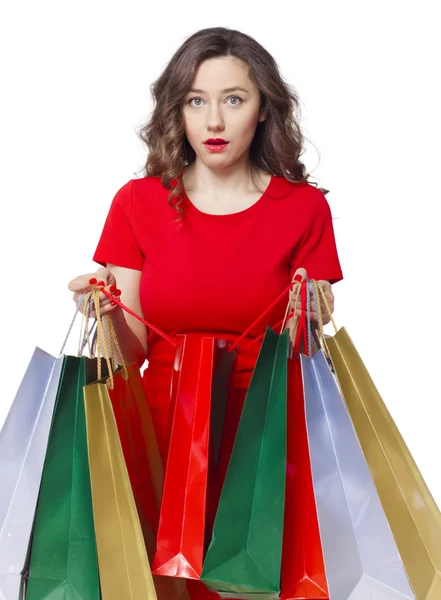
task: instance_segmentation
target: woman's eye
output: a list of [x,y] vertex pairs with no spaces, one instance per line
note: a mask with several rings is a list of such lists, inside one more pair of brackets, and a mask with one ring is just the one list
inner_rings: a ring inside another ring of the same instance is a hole
[[[202,104],[192,104],[193,101],[202,101],[202,98],[198,97],[194,97],[190,99],[189,98],[188,104],[189,102],[190,106],[199,106]],[[239,100],[239,102],[236,102],[231,105],[233,106],[237,106],[241,104],[242,102],[242,98],[238,96],[231,96],[226,100],[229,100],[233,98]]]
[[198,97],[194,97],[192,98],[187,102],[191,105],[192,105],[192,101],[195,100],[200,100],[202,99]]
[[230,96],[229,99],[234,98],[238,99],[239,101],[239,103],[237,103],[237,102],[232,105],[234,106],[238,105],[242,102],[242,98],[241,98],[238,96]]

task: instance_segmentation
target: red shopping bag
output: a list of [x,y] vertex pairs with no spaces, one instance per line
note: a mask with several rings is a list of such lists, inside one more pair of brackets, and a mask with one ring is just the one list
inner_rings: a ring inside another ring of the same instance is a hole
[[[228,352],[228,341],[202,334],[177,335],[178,344],[172,381],[172,395],[170,437],[160,514],[157,541],[157,548],[152,567],[153,574],[198,579],[201,575],[205,541],[207,486],[210,463],[215,466],[219,433],[213,433],[210,457],[210,427],[212,408],[212,400],[216,398],[216,413],[220,403],[226,405],[228,392],[232,388],[229,384],[234,373],[233,362],[220,376],[218,354]],[[223,418],[224,410],[216,418],[216,432]]]
[[329,600],[329,595],[326,578],[313,485],[306,426],[303,386],[300,359],[295,357],[288,360],[287,445],[287,468],[285,514],[282,559],[281,600],[298,600],[302,599],[321,600]]
[[163,471],[151,417],[144,390],[138,364],[135,363],[127,367],[127,380],[123,371],[119,371],[114,377],[114,388],[109,390],[109,394],[118,429],[120,439],[141,524],[146,542],[156,538],[163,481]]

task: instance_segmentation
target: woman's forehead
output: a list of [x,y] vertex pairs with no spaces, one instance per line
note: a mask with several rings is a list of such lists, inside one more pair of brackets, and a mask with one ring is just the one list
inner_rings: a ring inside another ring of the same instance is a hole
[[251,91],[253,84],[248,74],[248,66],[245,62],[233,57],[216,57],[218,58],[207,59],[199,65],[192,83],[192,89],[202,90],[206,93],[221,93],[238,86],[247,91]]

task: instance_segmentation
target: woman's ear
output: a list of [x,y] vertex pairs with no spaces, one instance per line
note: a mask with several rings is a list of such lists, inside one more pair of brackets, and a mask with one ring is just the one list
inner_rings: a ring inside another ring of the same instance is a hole
[[258,122],[263,122],[268,116],[268,111],[267,98],[261,98],[261,100],[259,108],[260,109],[259,113],[259,117]]

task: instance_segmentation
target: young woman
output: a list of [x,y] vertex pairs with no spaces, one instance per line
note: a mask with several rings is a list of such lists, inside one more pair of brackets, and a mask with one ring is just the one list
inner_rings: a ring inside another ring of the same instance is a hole
[[[152,89],[155,103],[152,118],[139,135],[149,148],[144,177],[129,180],[116,192],[93,258],[101,267],[95,272],[77,277],[68,284],[75,302],[95,282],[117,295],[129,308],[168,333],[211,332],[239,335],[285,290],[297,269],[305,268],[309,278],[320,280],[332,311],[335,302],[331,286],[343,278],[336,247],[330,209],[323,190],[311,184],[301,159],[304,139],[297,118],[299,103],[296,93],[283,81],[273,57],[254,39],[238,31],[219,27],[197,31],[178,49]],[[174,350],[170,344],[101,294],[101,312],[112,319],[126,363],[148,361],[143,378],[162,455],[166,457],[171,375]],[[236,425],[260,346],[257,342],[246,352],[239,354],[233,406],[229,422]],[[249,334],[251,340],[284,317],[288,296]]]

